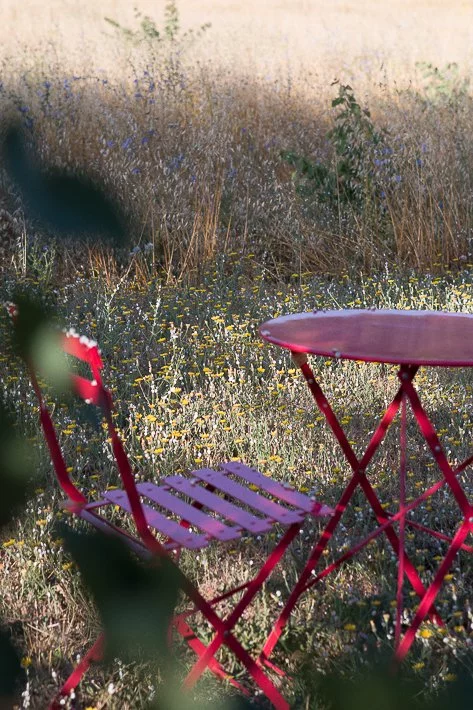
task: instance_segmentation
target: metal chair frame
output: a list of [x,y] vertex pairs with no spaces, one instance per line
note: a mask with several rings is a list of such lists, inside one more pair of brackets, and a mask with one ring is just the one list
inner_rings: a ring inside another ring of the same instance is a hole
[[[189,476],[167,476],[159,484],[135,482],[133,471],[114,423],[112,398],[102,381],[101,372],[103,363],[97,343],[70,330],[61,336],[61,346],[65,353],[90,366],[92,380],[70,372],[73,391],[87,403],[98,406],[106,423],[108,435],[123,486],[123,490],[106,490],[99,500],[89,501],[73,482],[68,471],[51,416],[45,403],[33,364],[27,363],[33,388],[39,403],[40,420],[58,481],[67,498],[65,508],[98,529],[121,538],[141,557],[153,561],[166,556],[175,567],[181,589],[192,606],[173,618],[172,625],[199,657],[183,682],[184,687],[191,688],[207,668],[246,694],[249,690],[226,672],[215,656],[221,646],[226,645],[244,666],[260,690],[278,710],[287,710],[290,706],[264,668],[268,666],[279,675],[286,675],[270,662],[267,653],[253,659],[234,634],[235,625],[282,558],[292,541],[300,534],[303,521],[308,517],[316,518],[331,515],[334,510],[284,484],[280,483],[239,462],[222,463],[217,470],[205,469],[192,471]],[[205,599],[193,582],[179,568],[179,553],[183,548],[199,550],[214,542],[226,542],[240,539],[243,534],[263,535],[274,530],[276,525],[286,527],[285,531],[261,567],[250,580],[210,600]],[[74,690],[92,662],[101,660],[105,637],[101,635],[75,668],[50,705],[50,709],[61,707],[60,701]],[[99,510],[119,506],[122,511],[131,515],[137,531],[136,537],[111,522]],[[190,617],[200,611],[216,632],[207,646],[197,637],[189,624]],[[232,612],[222,619],[215,611],[216,605],[238,593],[243,593]],[[151,529],[159,532],[166,541],[161,543]],[[10,303],[9,310],[14,320],[17,310]]]

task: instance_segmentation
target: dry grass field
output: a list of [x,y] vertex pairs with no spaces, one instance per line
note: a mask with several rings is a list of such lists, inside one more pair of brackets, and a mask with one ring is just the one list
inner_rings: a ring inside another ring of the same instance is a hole
[[[143,240],[158,246],[158,259],[173,271],[187,271],[212,254],[249,243],[266,263],[269,251],[275,272],[315,269],[334,272],[356,261],[365,269],[388,263],[434,268],[435,263],[449,263],[468,256],[471,230],[471,100],[468,83],[473,54],[473,9],[470,2],[335,2],[177,2],[180,26],[171,41],[165,30],[165,3],[142,2],[138,18],[130,3],[14,3],[8,0],[2,4],[0,30],[5,116],[22,117],[37,152],[50,163],[93,174],[111,189],[133,218],[132,246]],[[371,126],[356,117],[351,106],[347,122],[330,105],[343,86],[350,85],[361,108],[371,110]],[[306,180],[300,172],[302,158],[323,169],[323,180]],[[344,192],[348,182],[358,194],[357,205]],[[338,117],[341,135],[329,135]],[[199,34],[204,22],[212,25]]]
[[[205,50],[214,61],[230,58],[237,73],[239,62],[258,71],[272,65],[301,65],[319,73],[338,71],[340,66],[355,67],[357,63],[368,60],[388,67],[394,77],[412,68],[416,61],[430,61],[441,65],[454,61],[464,66],[473,59],[473,7],[468,0],[313,0],[267,0],[231,2],[227,0],[181,0],[178,4],[184,30],[208,22],[213,25],[205,43]],[[135,4],[145,14],[160,22],[166,1],[144,0],[135,3],[122,0],[104,0],[100,3],[68,0],[50,0],[43,2],[4,0],[0,11],[2,54],[16,53],[19,42],[31,48],[43,42],[52,42],[55,51],[73,61],[85,61],[99,67],[108,51],[107,28],[103,21],[105,15],[129,26],[133,21]]]
[[[267,263],[269,251],[275,272],[314,269],[334,272],[356,261],[365,269],[386,263],[430,267],[469,256],[471,232],[471,120],[473,111],[469,83],[473,54],[473,9],[470,2],[318,2],[177,2],[180,25],[170,39],[165,27],[166,2],[141,4],[139,18],[129,3],[14,3],[2,3],[0,31],[5,115],[21,117],[35,148],[42,158],[56,165],[93,174],[111,189],[133,218],[132,246],[143,240],[158,246],[158,259],[174,271],[187,271],[212,254],[249,243]],[[353,87],[353,100],[371,112],[370,125],[350,106],[347,119],[330,105],[343,86]],[[322,165],[323,177],[304,178],[301,159],[308,160],[309,171]],[[329,134],[338,120],[338,134]],[[204,22],[212,25],[198,34]]]
[[[120,429],[136,469],[157,481],[164,474],[238,457],[333,504],[348,479],[344,461],[289,358],[259,341],[256,326],[277,314],[323,307],[423,308],[473,312],[473,101],[470,78],[473,62],[473,3],[469,0],[305,0],[177,1],[180,27],[165,27],[165,0],[136,0],[141,15],[137,17],[131,1],[3,0],[0,6],[0,104],[2,117],[21,125],[27,146],[45,166],[92,177],[119,201],[128,218],[129,243],[123,251],[62,239],[29,216],[17,187],[0,169],[0,304],[19,288],[47,299],[61,322],[98,341],[105,352],[107,380],[123,413]],[[63,515],[22,362],[1,350],[0,369],[2,395],[18,414],[18,429],[38,454],[37,488],[25,511],[0,538],[0,613],[21,652],[27,680],[18,707],[41,710],[98,630],[97,614],[78,572],[54,534],[55,524]],[[370,548],[302,601],[275,657],[294,677],[285,691],[296,709],[327,710],[320,700],[316,671],[350,675],[369,649],[393,650],[395,564],[386,544]],[[433,697],[453,680],[459,663],[471,676],[473,635],[470,564],[463,556],[455,563],[438,603],[449,633],[424,625],[406,670]],[[327,361],[316,362],[316,369],[352,438],[364,442],[395,385],[394,368]],[[457,371],[419,376],[419,386],[452,461],[459,461],[470,452],[472,375]],[[160,696],[155,673],[147,666],[118,664],[92,669],[74,705],[77,710],[146,708]],[[63,403],[54,411],[76,482],[87,490],[117,484],[106,444],[78,409]],[[308,529],[305,540],[239,630],[251,650],[260,645],[272,611],[289,588],[315,531]],[[212,551],[186,563],[191,574],[210,590],[245,577],[259,551],[257,544],[244,544],[224,566]],[[386,506],[396,505],[397,441],[386,442],[371,474]],[[425,581],[431,580],[442,543],[409,538],[409,553]],[[419,510],[417,522],[451,529],[455,508],[448,496]],[[425,450],[412,449],[409,460],[410,494],[436,475]],[[355,509],[334,541],[333,553],[370,529],[372,519]],[[222,688],[210,682],[199,687],[200,699],[220,701]],[[10,323],[0,314],[0,342],[6,342]],[[178,649],[180,670],[189,666],[189,656]],[[407,618],[412,617],[416,598],[408,597]],[[239,675],[241,668],[225,657],[231,673]]]

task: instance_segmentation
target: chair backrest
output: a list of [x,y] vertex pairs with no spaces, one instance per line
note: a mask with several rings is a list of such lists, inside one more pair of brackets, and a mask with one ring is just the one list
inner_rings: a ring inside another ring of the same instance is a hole
[[[132,515],[138,532],[145,545],[155,554],[164,554],[164,548],[149,529],[130,463],[113,421],[113,403],[110,391],[104,386],[101,375],[103,363],[100,351],[96,342],[76,333],[74,329],[69,330],[59,334],[59,343],[64,353],[86,363],[90,368],[92,379],[70,372],[71,387],[74,393],[83,399],[86,403],[99,407],[107,425],[108,433],[121,479],[129,500]],[[37,378],[35,364],[28,360],[26,363],[33,388],[39,403],[41,425],[44,433],[58,481],[69,501],[80,506],[88,503],[87,499],[72,481],[68,471],[53,422],[43,397]],[[17,307],[9,302],[7,308],[14,324],[18,315]]]

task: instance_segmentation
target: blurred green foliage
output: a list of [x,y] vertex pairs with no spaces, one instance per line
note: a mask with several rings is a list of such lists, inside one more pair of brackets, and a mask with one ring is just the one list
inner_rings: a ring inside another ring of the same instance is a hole
[[366,710],[370,708],[378,710],[445,710],[451,705],[457,710],[470,710],[472,705],[473,679],[468,675],[460,671],[456,679],[443,687],[436,695],[426,693],[424,684],[420,678],[409,677],[400,669],[395,669],[391,662],[381,662],[372,658],[372,662],[367,664],[365,668],[356,673],[349,679],[334,673],[324,677],[320,677],[318,687],[320,695],[320,701],[325,710]]
[[122,542],[98,532],[89,533],[77,532],[68,527],[61,526],[60,535],[64,540],[66,548],[80,569],[84,583],[92,593],[102,621],[106,642],[104,659],[110,661],[117,657],[128,663],[140,657],[151,662],[159,658],[163,664],[170,655],[167,633],[178,597],[178,580],[175,568],[167,558],[146,565],[137,560]]
[[[10,524],[13,517],[25,503],[30,492],[33,482],[34,463],[26,444],[17,434],[14,416],[11,410],[3,401],[0,394],[0,484],[1,488],[0,501],[0,528]],[[0,620],[0,707],[10,707],[14,697],[19,688],[24,672],[21,666],[19,654],[11,640],[10,634]]]
[[[134,557],[124,543],[99,532],[87,533],[75,531],[70,526],[62,525],[60,532],[66,548],[79,567],[83,580],[93,597],[100,615],[106,639],[104,663],[118,657],[127,662],[146,661],[154,664],[163,681],[159,690],[159,700],[149,708],[168,710],[176,707],[198,710],[199,706],[179,690],[180,685],[175,676],[175,663],[169,647],[168,633],[178,596],[179,576],[176,569],[169,560],[165,559],[146,565]],[[115,207],[99,189],[90,183],[58,172],[53,178],[38,171],[27,155],[22,135],[14,125],[7,129],[3,149],[5,166],[21,192],[31,216],[64,235],[81,236],[88,232],[102,235],[106,233],[120,245],[123,234]],[[53,311],[41,298],[16,288],[10,295],[17,308],[11,339],[11,351],[28,363],[34,363],[34,369],[44,375],[55,393],[64,394],[68,380],[67,364],[58,343],[58,329],[53,327]],[[24,504],[34,482],[34,468],[25,442],[15,434],[15,422],[6,405],[0,399],[0,526],[11,524],[16,513]],[[0,629],[0,707],[11,707],[24,674],[19,655],[11,641],[9,633]],[[227,710],[250,707],[246,699],[237,699],[224,704]]]
[[104,192],[85,176],[70,175],[63,171],[37,165],[27,148],[27,144],[22,131],[16,124],[6,127],[1,152],[4,165],[9,176],[19,191],[30,219],[39,222],[43,227],[58,235],[85,239],[94,235],[109,240],[118,247],[126,243],[126,231],[125,220],[117,206]]
[[16,511],[24,505],[31,490],[34,468],[34,461],[27,443],[17,435],[15,420],[13,414],[13,408],[8,406],[2,399],[0,393],[0,471],[2,479],[1,484],[0,507],[0,526],[3,527],[9,523]]

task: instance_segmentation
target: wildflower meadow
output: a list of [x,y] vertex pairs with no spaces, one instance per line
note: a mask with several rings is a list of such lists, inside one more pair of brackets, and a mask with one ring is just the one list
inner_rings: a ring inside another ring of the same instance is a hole
[[[0,300],[30,299],[49,312],[53,327],[72,328],[99,343],[104,358],[104,379],[116,402],[115,420],[140,482],[237,459],[330,504],[336,503],[348,479],[347,463],[288,353],[260,340],[258,325],[280,315],[318,309],[362,308],[423,309],[473,313],[473,98],[470,85],[472,12],[469,4],[454,0],[450,11],[434,0],[415,4],[396,0],[390,10],[370,1],[336,3],[324,14],[323,2],[262,3],[251,20],[249,3],[216,11],[210,3],[164,2],[132,8],[111,0],[99,11],[56,0],[45,13],[36,38],[26,16],[7,5],[10,22],[25,22],[25,44],[15,48],[6,35],[1,57]],[[322,710],[366,707],[363,677],[371,675],[374,708],[438,708],[455,696],[458,707],[467,708],[473,668],[472,568],[467,552],[456,557],[436,604],[447,626],[424,623],[402,671],[402,693],[391,676],[377,685],[371,663],[390,657],[394,642],[397,560],[382,535],[302,597],[275,652],[275,662],[289,674],[280,681],[292,708]],[[1,400],[32,473],[28,494],[12,515],[0,516],[0,629],[17,654],[21,673],[6,707],[43,709],[101,630],[101,621],[93,595],[59,531],[61,522],[82,530],[64,511],[38,418],[38,406],[22,359],[13,345],[11,321],[5,309],[0,312]],[[365,445],[397,388],[396,367],[313,357],[312,364],[351,442]],[[69,395],[44,382],[70,475],[91,496],[120,484],[105,425]],[[66,707],[86,710],[173,707],[160,699],[167,672],[139,656],[93,666]],[[469,368],[432,369],[419,373],[416,384],[452,464],[471,454],[473,375]],[[308,521],[301,537],[236,629],[246,648],[256,653],[303,566],[321,522]],[[246,580],[274,540],[248,537],[238,544],[181,555],[185,571],[209,594]],[[399,428],[394,427],[372,463],[370,478],[385,508],[398,503]],[[406,495],[412,499],[439,475],[423,441],[410,421]],[[374,527],[361,494],[337,530],[325,559],[331,561]],[[431,582],[445,542],[407,531],[408,554],[425,584]],[[447,534],[456,520],[456,503],[444,489],[415,512],[413,520]],[[208,675],[188,697],[198,708],[239,707],[236,691]],[[245,683],[244,669],[223,648],[218,656],[230,675]],[[173,662],[182,677],[192,663],[191,652],[176,644]],[[84,207],[94,201],[96,185],[106,207],[102,222]],[[22,142],[9,163],[8,140],[12,126]],[[418,600],[408,593],[404,623],[412,619]],[[114,205],[121,223],[119,240],[106,233],[115,218]],[[461,474],[464,492],[473,495],[469,468]],[[210,630],[201,622],[201,637],[210,641]],[[57,38],[45,31],[57,22]]]

